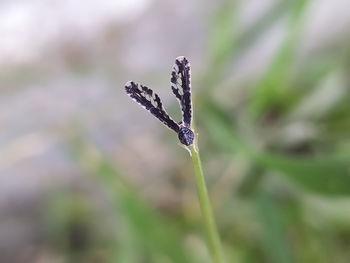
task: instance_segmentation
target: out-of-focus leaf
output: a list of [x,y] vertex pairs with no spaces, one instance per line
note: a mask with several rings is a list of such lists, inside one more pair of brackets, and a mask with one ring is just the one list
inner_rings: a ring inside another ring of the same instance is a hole
[[294,157],[290,157],[274,154],[258,153],[255,159],[266,167],[280,172],[286,175],[290,178],[304,187],[317,192],[332,194],[350,194],[350,184],[349,163],[346,158],[336,158],[332,156],[312,157],[304,157],[298,158]]
[[257,151],[243,141],[235,134],[227,123],[223,122],[216,116],[211,115],[205,122],[213,138],[222,148],[234,153],[238,151],[245,153],[247,157],[269,169],[280,172],[281,175],[288,176],[291,180],[308,189],[317,192],[327,194],[350,194],[350,165],[347,158],[330,156],[310,157],[305,157],[299,158]]

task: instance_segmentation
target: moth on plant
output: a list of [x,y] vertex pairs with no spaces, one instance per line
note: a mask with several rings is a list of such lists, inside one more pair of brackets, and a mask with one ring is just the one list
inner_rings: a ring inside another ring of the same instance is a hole
[[132,81],[126,82],[125,87],[126,93],[135,101],[147,110],[169,128],[178,134],[178,137],[181,143],[187,146],[192,145],[194,140],[194,134],[191,128],[192,120],[192,108],[191,91],[190,64],[184,56],[181,56],[176,58],[171,74],[171,89],[178,100],[182,111],[182,122],[177,123],[169,116],[163,107],[160,97],[149,88],[141,84]]

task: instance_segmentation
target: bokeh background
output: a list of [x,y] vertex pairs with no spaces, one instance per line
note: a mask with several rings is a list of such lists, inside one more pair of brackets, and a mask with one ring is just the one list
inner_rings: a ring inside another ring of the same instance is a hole
[[175,134],[161,125],[157,120],[128,98],[124,91],[124,84],[130,79],[143,83],[152,88],[161,96],[168,111],[177,121],[181,118],[177,101],[170,91],[170,71],[176,57],[184,54],[191,61],[195,119],[204,169],[222,240],[227,262],[306,263],[350,262],[350,32],[350,3],[346,0],[301,0],[171,1],[133,0],[123,1],[101,0],[2,0],[0,7],[0,262],[5,263],[117,262],[123,263],[156,262],[209,263],[198,204],[190,157],[179,144]]

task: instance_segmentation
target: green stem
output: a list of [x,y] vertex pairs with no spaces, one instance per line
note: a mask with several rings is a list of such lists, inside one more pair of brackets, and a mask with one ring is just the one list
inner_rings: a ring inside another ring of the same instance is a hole
[[222,263],[224,262],[221,248],[221,244],[211,205],[203,173],[201,162],[197,145],[193,145],[189,146],[193,163],[196,180],[198,194],[200,205],[201,210],[207,234],[207,239],[209,251],[211,255],[212,259],[214,263]]

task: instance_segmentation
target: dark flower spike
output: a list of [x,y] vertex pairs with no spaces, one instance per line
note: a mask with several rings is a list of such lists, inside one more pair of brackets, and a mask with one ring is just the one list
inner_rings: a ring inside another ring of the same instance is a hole
[[177,58],[173,67],[171,79],[172,86],[172,90],[178,100],[179,100],[182,111],[182,121],[178,124],[170,118],[163,107],[159,96],[150,89],[140,84],[130,81],[126,83],[125,88],[128,95],[139,104],[147,110],[169,128],[176,132],[181,143],[187,146],[193,144],[194,134],[191,129],[192,115],[192,106],[190,84],[190,66],[188,60],[182,56]]
[[191,89],[191,78],[190,65],[188,61],[185,57],[181,56],[175,59],[175,63],[172,69],[171,78],[171,86],[172,90],[176,97],[179,101],[182,111],[183,117],[182,121],[184,126],[190,128],[192,120],[192,112]]
[[158,95],[152,91],[152,90],[145,86],[134,82],[130,81],[125,84],[125,89],[128,95],[135,101],[147,110],[164,124],[171,129],[178,133],[179,129],[179,125],[172,119],[170,117],[166,112]]

